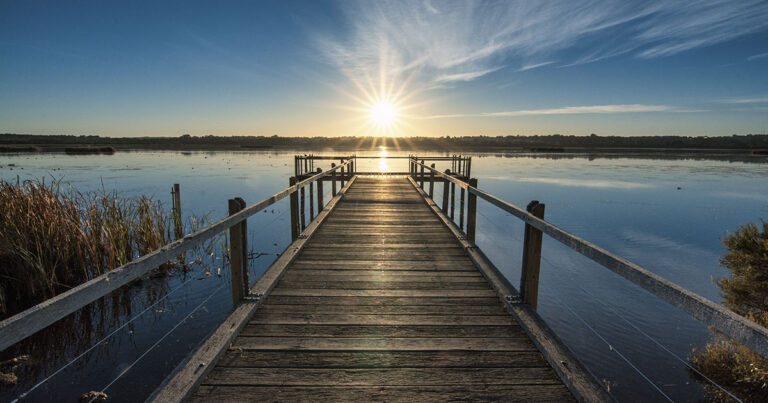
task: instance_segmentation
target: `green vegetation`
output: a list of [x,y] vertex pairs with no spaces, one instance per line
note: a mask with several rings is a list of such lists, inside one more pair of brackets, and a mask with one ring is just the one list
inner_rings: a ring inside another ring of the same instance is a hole
[[[62,190],[60,183],[28,182],[20,185],[0,181],[0,285],[0,319],[10,316],[82,283],[109,270],[116,268],[139,256],[161,247],[171,240],[171,213],[166,211],[160,203],[146,197],[131,199],[117,197],[116,193],[84,194]],[[160,269],[170,268],[174,264],[169,262]]]
[[[731,271],[731,276],[718,279],[716,283],[722,291],[725,305],[737,313],[750,319],[763,326],[768,327],[768,222],[762,221],[761,225],[753,224],[742,226],[723,240],[729,251],[721,258],[721,264]],[[768,401],[768,360],[740,344],[731,340],[721,340],[708,345],[704,351],[694,353],[692,361],[700,371],[745,401]],[[708,386],[709,396],[713,401],[730,401],[729,397],[718,389]]]
[[64,147],[81,146],[114,147],[118,149],[163,149],[186,150],[261,149],[280,148],[298,150],[320,150],[327,148],[338,150],[370,150],[382,146],[403,151],[431,150],[436,151],[457,151],[510,150],[554,153],[584,150],[594,151],[609,150],[661,150],[665,149],[682,150],[692,149],[711,150],[742,150],[750,152],[768,149],[768,135],[739,135],[710,137],[704,136],[599,136],[595,134],[588,136],[579,136],[555,134],[549,135],[480,136],[404,137],[399,138],[346,136],[342,137],[296,137],[264,136],[194,136],[187,134],[176,137],[118,137],[55,135],[0,134],[0,145],[35,145],[43,147],[45,151],[61,151]]

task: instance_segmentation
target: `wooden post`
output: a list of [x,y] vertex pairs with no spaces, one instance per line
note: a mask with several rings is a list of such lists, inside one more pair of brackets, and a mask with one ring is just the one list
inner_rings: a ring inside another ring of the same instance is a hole
[[343,165],[340,169],[340,188],[342,188],[343,190],[344,184],[344,172],[345,168]]
[[[448,179],[444,178],[444,185],[443,194],[442,207],[443,213],[447,215],[448,213],[448,201],[449,195],[450,183]],[[450,175],[450,169],[446,169],[445,171],[445,175]]]
[[172,206],[173,212],[174,230],[176,239],[180,239],[184,236],[183,231],[180,198],[180,184],[174,184],[172,191]]
[[[290,194],[290,208],[291,230],[292,241],[295,241],[297,239],[300,232],[299,230],[298,215],[298,191],[295,191]],[[289,179],[289,186],[294,186],[297,182],[296,176]]]
[[434,199],[434,173],[435,163],[431,164],[431,168],[434,170],[430,170],[430,178],[429,195],[430,199]]
[[466,175],[467,177],[471,176],[471,157],[468,157],[467,160],[466,171]]
[[450,197],[450,215],[449,215],[452,221],[454,219],[455,205],[455,183],[451,182]]
[[[334,197],[336,196],[336,171],[334,170],[331,174],[331,196]],[[332,169],[336,167],[335,163],[332,163],[331,166]]]
[[310,223],[314,218],[314,197],[313,186],[314,182],[310,182],[309,185],[309,218],[310,216],[309,221]]
[[[542,245],[542,232],[526,223],[525,227],[521,276],[520,292],[522,300],[536,310],[538,295],[538,287]],[[545,205],[535,200],[529,203],[526,210],[535,216],[542,219],[544,218]]]
[[305,221],[305,187],[301,187],[300,192],[300,208],[299,212],[300,220],[300,225],[301,223],[300,230],[302,231],[306,228]]
[[[323,199],[323,190],[322,179],[318,179],[316,183],[317,183],[317,210],[318,214],[321,212],[324,206]],[[318,175],[322,173],[322,169],[318,167],[317,169],[317,173]]]
[[[242,222],[229,227],[230,247],[230,262],[231,274],[232,296],[233,305],[237,305],[243,299],[247,292],[247,285],[244,281],[247,275],[247,252],[246,229]],[[233,215],[242,210],[244,203],[240,198],[228,200],[229,215]]]
[[421,160],[420,173],[420,187],[423,191],[424,187],[424,165],[425,161],[423,160]]
[[[248,233],[247,226],[247,219],[240,223],[241,228],[242,240],[242,261],[243,263],[242,280],[244,296],[247,296],[250,284],[249,281],[248,244],[247,237]],[[234,198],[240,205],[241,211],[247,207],[246,203],[243,198],[239,197]]]
[[[476,223],[477,195],[468,190],[467,201],[467,227],[466,231],[467,237],[470,241],[475,242]],[[469,185],[474,188],[478,187],[477,186],[477,179],[469,179]]]
[[464,227],[464,219],[465,197],[465,190],[462,186],[460,189],[460,197],[459,195],[460,203],[460,224],[459,226],[463,231]]

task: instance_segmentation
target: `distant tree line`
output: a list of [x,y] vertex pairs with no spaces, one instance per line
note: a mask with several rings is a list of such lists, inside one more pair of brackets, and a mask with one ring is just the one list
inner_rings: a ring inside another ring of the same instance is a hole
[[640,149],[659,148],[682,149],[768,149],[768,135],[757,135],[753,134],[709,137],[705,136],[599,136],[595,134],[587,136],[559,135],[561,134],[526,136],[401,137],[296,137],[264,136],[193,136],[186,134],[176,137],[105,137],[94,135],[54,135],[0,134],[0,144],[28,144],[42,146],[71,145],[109,145],[117,147],[176,148],[192,147],[197,148],[215,147],[220,148],[242,147],[263,148],[281,147],[308,148],[335,148],[366,149],[381,146],[396,147],[403,149],[465,150],[470,149],[524,149],[538,151],[557,151],[569,148],[619,148]]

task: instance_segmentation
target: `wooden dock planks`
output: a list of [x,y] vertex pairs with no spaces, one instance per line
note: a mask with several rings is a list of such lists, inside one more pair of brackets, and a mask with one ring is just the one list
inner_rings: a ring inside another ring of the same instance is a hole
[[192,401],[288,401],[359,401],[363,400],[394,401],[496,400],[505,401],[561,401],[574,399],[522,328],[511,317],[454,236],[433,213],[406,178],[358,178],[290,266],[262,305],[193,395]]

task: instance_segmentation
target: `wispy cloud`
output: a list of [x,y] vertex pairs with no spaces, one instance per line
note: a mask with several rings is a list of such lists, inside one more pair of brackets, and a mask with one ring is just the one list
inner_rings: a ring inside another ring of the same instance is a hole
[[440,75],[433,80],[438,83],[454,82],[459,81],[470,81],[481,76],[488,74],[499,69],[500,68],[490,68],[492,69],[462,73]]
[[521,72],[534,69],[541,67],[542,67],[555,63],[554,61],[547,61],[549,62],[545,62],[539,63],[526,65],[521,67],[516,71]]
[[750,61],[751,61],[763,58],[768,57],[768,52],[764,53],[762,53],[753,55],[748,57],[747,60]]
[[723,103],[734,104],[747,104],[764,103],[768,103],[768,96],[757,96],[759,97],[754,97],[732,98],[727,98],[722,100]]
[[422,2],[381,0],[376,2],[343,3],[341,7],[348,23],[344,32],[337,35],[318,33],[317,43],[326,58],[350,76],[382,79],[381,75],[402,74],[411,75],[418,74],[422,82],[440,84],[475,80],[500,68],[512,65],[523,66],[520,71],[543,66],[540,60],[557,59],[564,65],[583,64],[621,55],[643,58],[667,57],[694,49],[725,42],[744,35],[768,29],[768,2],[761,0],[718,0],[702,1],[688,0],[670,1],[654,0],[638,2],[585,0],[565,1],[507,1],[503,2],[465,1]]
[[505,117],[524,116],[547,115],[595,114],[632,113],[663,112],[699,112],[694,110],[685,110],[665,105],[654,105],[633,104],[629,105],[607,105],[585,106],[571,106],[559,108],[524,110],[518,110],[495,112],[488,112],[468,114],[453,114],[433,115],[424,117],[424,119],[438,119],[453,118],[476,117]]

